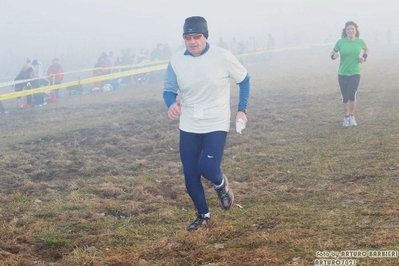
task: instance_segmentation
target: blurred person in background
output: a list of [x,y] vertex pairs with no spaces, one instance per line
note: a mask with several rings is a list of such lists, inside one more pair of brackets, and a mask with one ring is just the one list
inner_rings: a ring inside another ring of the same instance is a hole
[[[160,43],[158,43],[156,47],[156,48],[153,49],[150,54],[150,60],[152,61],[156,61],[164,59],[164,51],[164,45]],[[151,84],[161,81],[163,76],[164,76],[164,72],[160,70],[156,71],[153,71],[150,73],[148,83]],[[169,55],[169,57],[168,60],[170,57]]]
[[258,49],[258,44],[255,38],[255,36],[249,36],[249,37],[245,44],[245,52],[248,54],[245,61],[247,66],[249,66],[257,61],[257,56],[259,55],[253,55]]
[[22,72],[26,70],[30,67],[32,67],[32,66],[31,62],[32,63],[31,59],[27,58],[25,63],[21,69],[20,72]]
[[347,21],[345,27],[342,31],[341,39],[337,41],[330,55],[332,60],[337,59],[340,55],[340,63],[338,71],[338,80],[341,92],[344,112],[343,127],[358,126],[355,118],[356,100],[356,96],[360,80],[361,68],[360,64],[365,62],[369,54],[369,50],[364,40],[359,38],[360,34],[356,23],[352,21]]
[[[179,150],[184,173],[186,189],[193,202],[197,212],[197,218],[188,226],[187,231],[193,231],[205,225],[210,221],[211,217],[207,203],[201,177],[210,181],[219,198],[221,207],[226,211],[233,205],[234,195],[222,170],[221,165],[226,139],[230,126],[230,82],[233,81],[239,85],[239,102],[235,122],[241,119],[247,124],[246,110],[250,89],[250,78],[247,71],[230,51],[208,43],[208,31],[207,22],[203,17],[195,16],[186,19],[183,28],[183,34],[186,50],[182,50],[172,55],[167,67],[164,83],[163,97],[168,109],[168,117],[173,120],[179,119],[180,139]],[[182,100],[176,100],[179,92]]]
[[152,51],[150,55],[150,60],[153,61],[161,60],[163,55],[163,44],[159,43],[158,43],[156,47]]
[[[39,60],[35,59],[32,62],[32,63],[34,70],[34,78],[36,78],[36,79],[32,81],[32,86],[35,90],[35,88],[39,88],[43,86],[47,86],[48,85],[48,81],[44,77],[44,68],[42,64]],[[40,92],[33,95],[33,101],[32,103],[34,107],[41,106],[45,103],[45,99],[46,93],[44,92]]]
[[166,43],[163,45],[161,57],[160,59],[165,60],[171,59],[170,58],[172,54],[172,52],[168,43]]
[[[145,51],[142,49],[140,53],[140,57],[137,58],[137,63],[143,64],[145,68],[146,66],[146,64],[151,62],[150,59],[150,55],[149,51]],[[150,73],[148,72],[144,72],[146,73],[143,73],[136,75],[136,78],[137,84],[144,84],[148,83],[150,75]]]
[[114,53],[113,51],[109,51],[109,53],[107,57],[107,63],[109,67],[113,67],[114,61]]
[[145,50],[142,48],[141,48],[139,53],[136,58],[136,63],[138,64],[142,62],[145,58]]
[[[15,90],[17,92],[25,90],[31,89],[32,87],[30,79],[32,79],[34,75],[34,70],[32,66],[23,71],[18,74],[14,81],[19,81],[28,80],[30,81],[18,82],[19,83],[13,85],[13,87]],[[21,101],[21,97],[17,97],[16,107],[19,109],[21,109],[25,107],[25,105],[22,105]],[[29,101],[29,96],[27,100]]]
[[[94,66],[93,73],[93,77],[95,77],[110,74],[110,70],[107,61],[107,56],[104,52],[98,59],[95,65]],[[94,87],[99,88],[101,89],[102,87],[103,81],[99,80],[94,82]]]
[[222,37],[219,37],[219,39],[217,45],[218,46],[227,50],[229,49],[228,44],[224,41]]
[[[121,61],[121,65],[131,65],[133,64],[135,59],[135,54],[131,55],[131,50],[132,49],[128,48],[122,53]],[[125,68],[124,70],[131,69],[129,68]]]
[[[52,65],[50,65],[47,71],[47,74],[50,85],[54,85],[61,84],[61,83],[64,78],[64,70],[62,66],[61,66],[58,58],[54,58],[52,62]],[[59,98],[59,89],[57,89],[53,91],[57,99]]]
[[229,49],[234,55],[239,54],[239,43],[236,39],[236,37],[233,37],[230,43],[229,48]]
[[[114,67],[120,66],[122,63],[122,58],[124,57],[125,51],[123,48],[121,51],[121,55],[116,57],[116,58],[113,64]],[[121,71],[119,68],[116,68],[112,71],[115,73]]]
[[33,59],[32,63],[33,71],[33,76],[38,79],[32,81],[32,87],[35,88],[40,88],[43,83],[42,79],[44,76],[44,71],[42,62],[36,59]]
[[[127,48],[123,54],[123,55],[121,58],[121,62],[120,64],[124,66],[130,66],[134,64],[136,55],[135,54],[131,54],[131,48]],[[134,76],[125,76],[124,78],[123,76],[121,83],[128,85],[128,86],[131,85],[133,80]],[[132,67],[125,67],[120,70],[121,71],[127,71],[132,69]]]
[[[33,78],[35,78],[35,80],[32,80],[31,83],[33,89],[42,87],[41,86],[41,79],[43,76],[44,72],[42,63],[39,60],[35,59],[32,62],[32,66],[34,71],[33,74]],[[32,102],[32,95],[28,95],[27,98],[27,104],[31,105],[35,105],[34,100]],[[33,95],[33,99],[37,98],[40,95],[42,95],[43,94],[38,94],[38,95]]]

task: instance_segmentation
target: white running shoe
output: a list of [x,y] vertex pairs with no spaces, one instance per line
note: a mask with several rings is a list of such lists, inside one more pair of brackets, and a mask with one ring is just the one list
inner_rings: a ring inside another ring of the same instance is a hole
[[344,118],[342,126],[345,127],[349,127],[350,124],[349,117],[344,117]]
[[352,126],[357,126],[357,124],[354,116],[349,116],[349,125]]

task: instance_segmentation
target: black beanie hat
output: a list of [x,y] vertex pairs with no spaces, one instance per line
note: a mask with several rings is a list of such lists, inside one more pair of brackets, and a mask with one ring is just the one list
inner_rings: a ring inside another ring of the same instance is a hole
[[194,16],[186,19],[183,28],[183,35],[195,34],[195,33],[199,34],[203,34],[203,35],[207,40],[208,38],[208,31],[207,22],[203,17],[199,16]]

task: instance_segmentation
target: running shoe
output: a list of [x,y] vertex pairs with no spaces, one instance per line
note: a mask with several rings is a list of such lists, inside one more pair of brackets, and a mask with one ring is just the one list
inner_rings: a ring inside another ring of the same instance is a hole
[[357,124],[354,116],[352,115],[350,116],[349,117],[349,125],[352,126],[357,126]]
[[224,182],[222,186],[220,187],[218,187],[214,185],[214,188],[219,198],[220,202],[220,204],[224,210],[229,210],[232,205],[234,200],[234,196],[233,192],[229,187],[227,176],[223,175]]
[[197,214],[197,217],[195,221],[188,226],[187,230],[190,231],[194,231],[205,225],[210,222],[211,217],[208,217],[203,214]]
[[345,127],[349,127],[350,123],[349,122],[349,117],[344,117],[343,123],[342,126]]

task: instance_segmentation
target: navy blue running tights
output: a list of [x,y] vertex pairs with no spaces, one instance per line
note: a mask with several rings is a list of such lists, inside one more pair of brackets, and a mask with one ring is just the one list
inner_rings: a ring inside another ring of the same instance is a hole
[[186,189],[194,204],[199,214],[207,214],[209,211],[206,201],[204,189],[201,180],[201,176],[202,176],[213,183],[218,185],[222,183],[223,179],[223,173],[220,167],[224,151],[227,134],[225,131],[217,131],[203,134],[180,131],[180,154],[184,172]]

